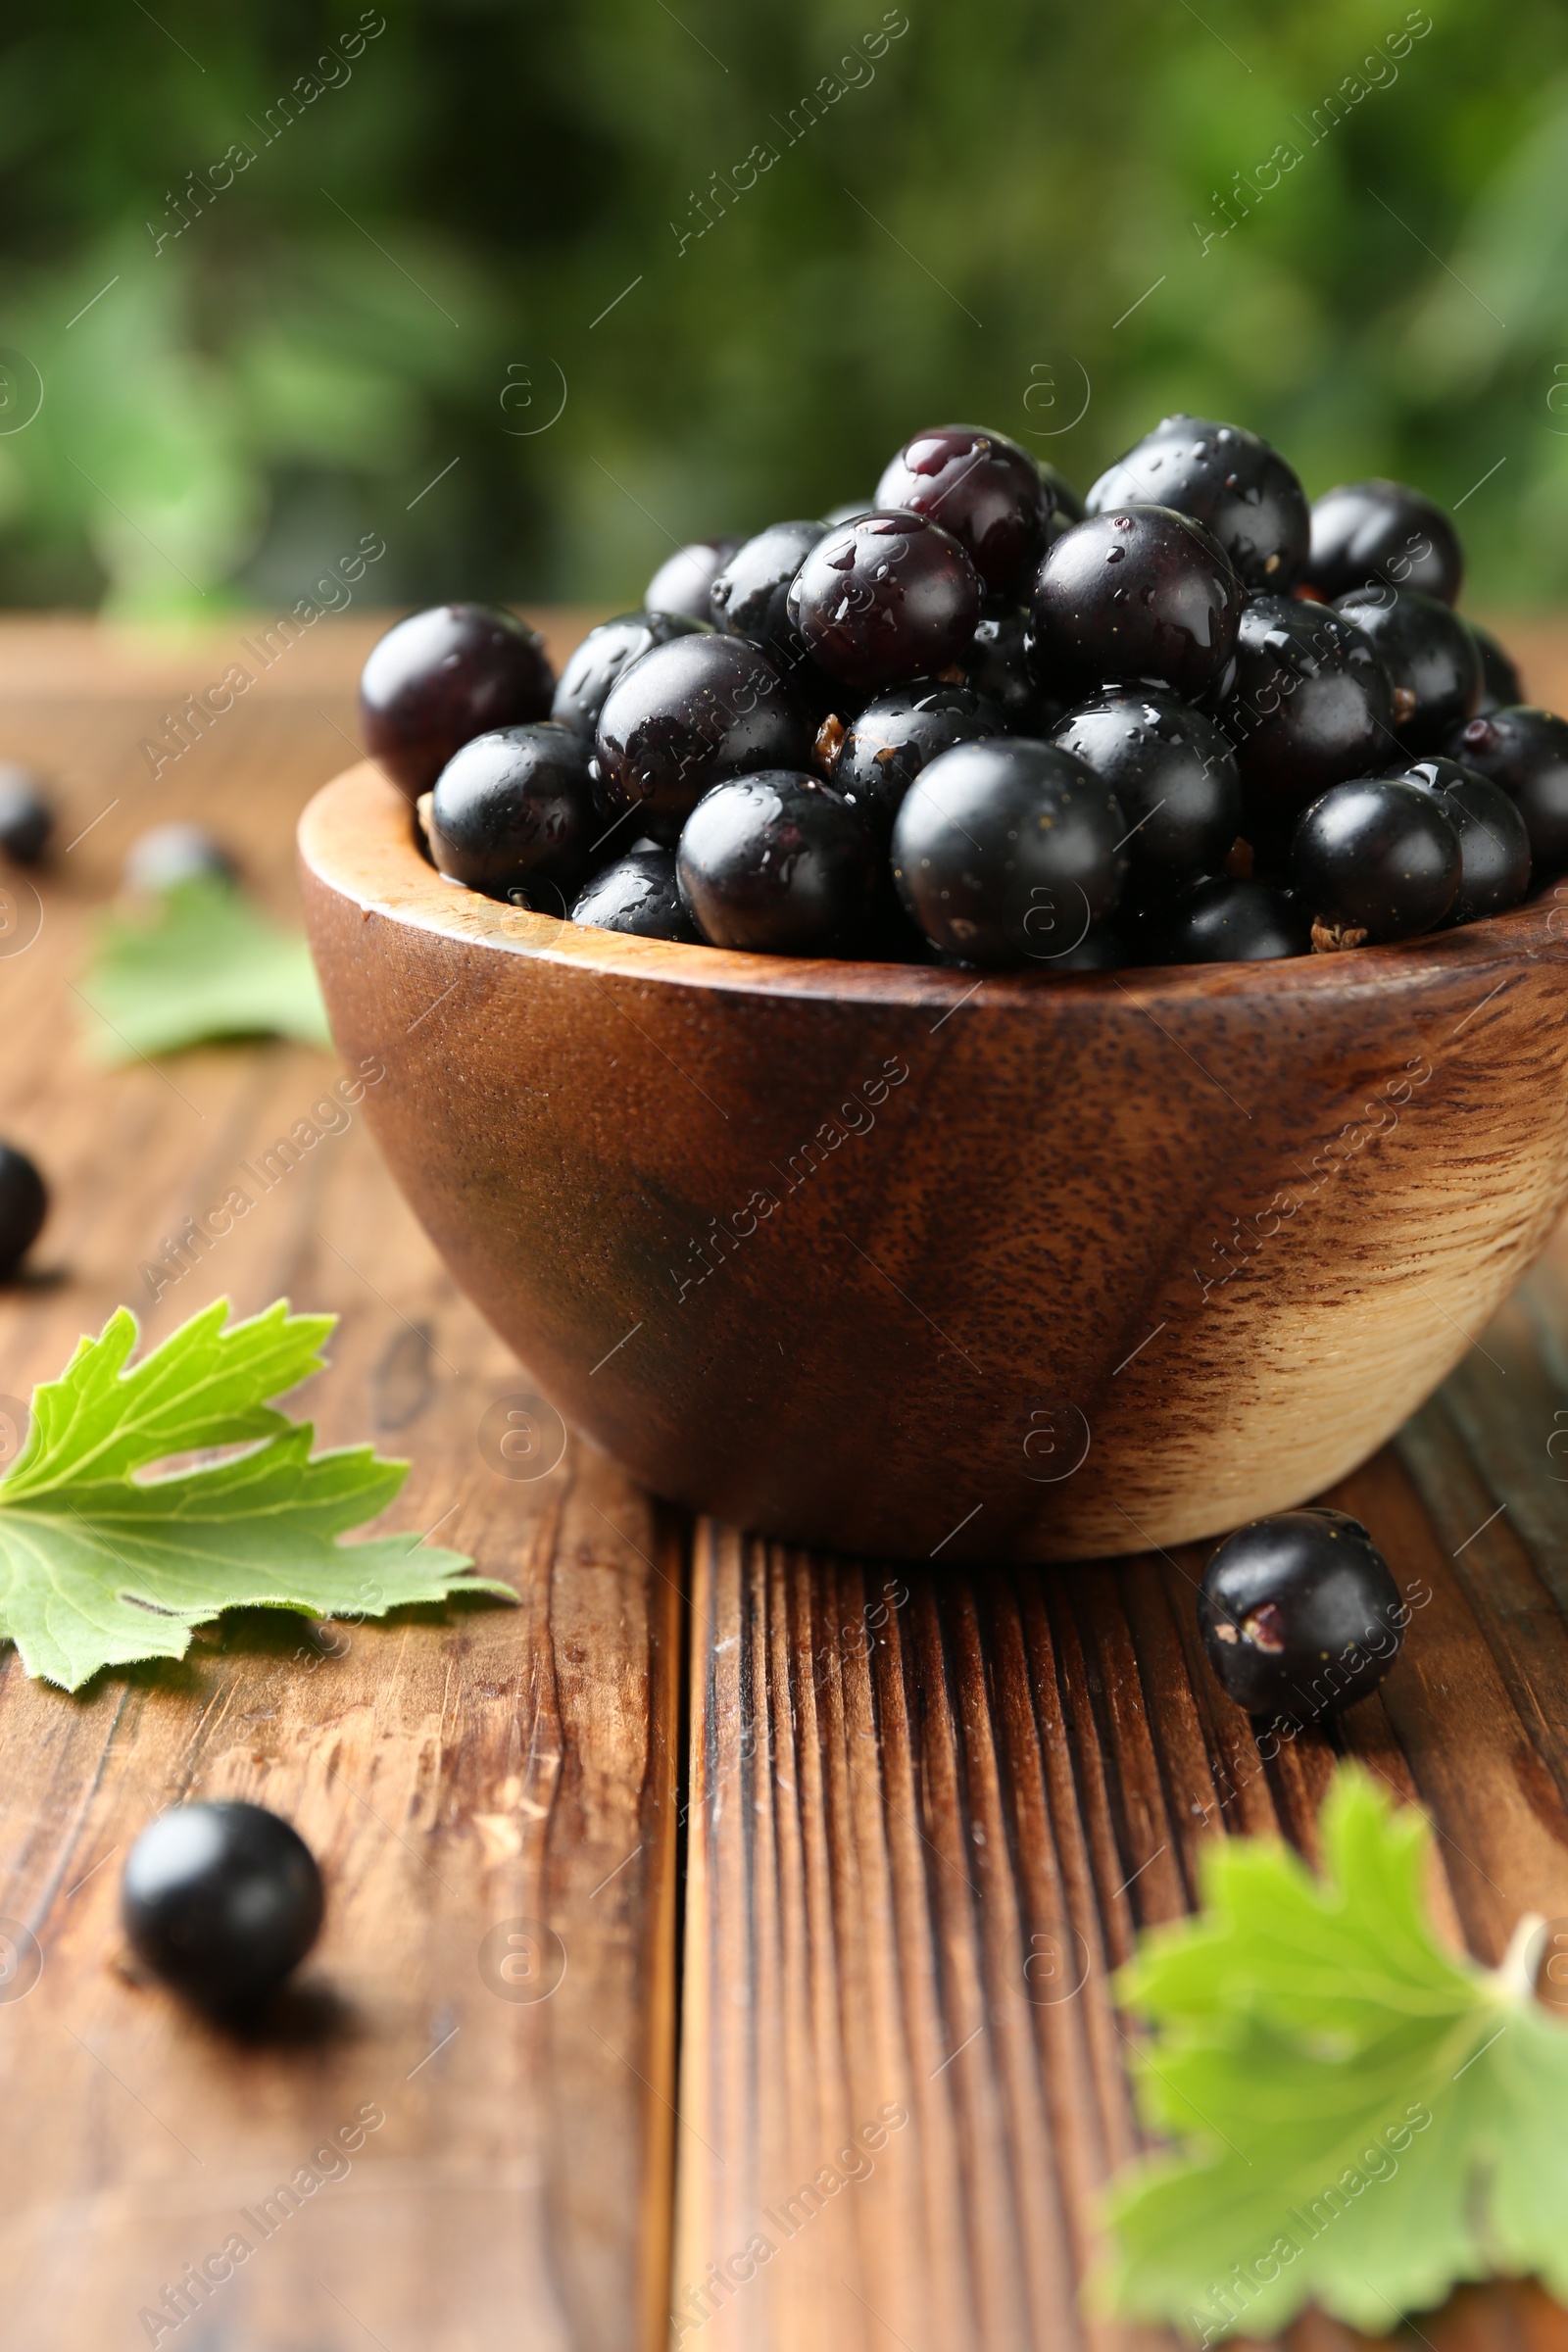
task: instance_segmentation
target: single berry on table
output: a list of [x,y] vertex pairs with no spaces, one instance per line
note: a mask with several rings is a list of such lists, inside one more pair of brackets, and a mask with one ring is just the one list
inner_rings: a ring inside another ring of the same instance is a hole
[[591,629],[567,661],[556,689],[550,716],[593,741],[605,700],[625,670],[654,647],[679,636],[701,633],[710,625],[677,613],[642,611],[616,616]]
[[1414,752],[1432,752],[1474,712],[1483,685],[1481,651],[1470,626],[1441,600],[1412,590],[1381,587],[1351,592],[1338,600],[1336,608],[1369,637],[1388,673],[1393,693],[1395,730],[1404,748]]
[[676,861],[681,898],[709,945],[785,956],[855,955],[864,940],[875,908],[879,871],[872,839],[858,813],[816,776],[772,768],[716,785],[693,809],[680,836]]
[[657,569],[644,593],[643,605],[646,610],[679,614],[706,622],[711,619],[710,598],[712,583],[741,543],[737,537],[725,537],[696,542],[683,546]]
[[443,875],[496,899],[521,901],[547,913],[564,914],[586,875],[597,827],[589,775],[590,749],[580,734],[555,720],[492,731],[464,746],[445,766],[432,791],[426,832],[433,862]]
[[539,634],[511,612],[492,606],[454,603],[422,611],[394,625],[372,649],[362,673],[359,697],[365,747],[411,802],[430,786],[453,754],[474,737],[497,728],[548,717],[556,684]]
[[1450,605],[1456,602],[1463,573],[1462,550],[1452,523],[1443,510],[1419,492],[1383,477],[1331,488],[1311,508],[1311,542],[1304,576],[1325,598],[1334,599],[1363,587],[1392,586],[1433,596]]
[[0,853],[19,864],[33,865],[41,860],[54,827],[53,812],[43,796],[39,781],[28,769],[14,761],[0,761]]
[[693,943],[701,938],[679,896],[673,851],[653,845],[632,850],[591,879],[571,907],[571,919],[577,923],[636,936]]
[[1189,700],[1222,686],[1236,647],[1244,595],[1228,557],[1204,528],[1171,509],[1143,505],[1118,508],[1075,524],[1052,544],[1038,569],[1031,610],[1030,651],[1045,688],[1081,695],[1111,679],[1137,679],[1165,684]]
[[1224,549],[1241,580],[1249,588],[1287,594],[1302,575],[1310,533],[1306,499],[1295,471],[1267,442],[1244,428],[1180,415],[1166,418],[1095,482],[1085,503],[1091,516],[1135,504],[1169,506],[1203,525]]
[[1496,782],[1518,806],[1529,833],[1536,879],[1541,881],[1568,867],[1568,720],[1532,706],[1519,706],[1476,717],[1455,731],[1444,748],[1449,758]]
[[1231,1699],[1254,1717],[1286,1714],[1301,1723],[1336,1712],[1369,1694],[1393,1665],[1410,1612],[1366,1527],[1346,1513],[1323,1507],[1305,1507],[1249,1523],[1225,1540],[1211,1556],[1200,1586],[1199,1622],[1207,1657]]
[[1517,667],[1494,636],[1473,620],[1468,625],[1480,649],[1483,671],[1483,688],[1476,714],[1488,714],[1496,709],[1520,706],[1524,700],[1522,685]]
[[1093,924],[1115,909],[1127,869],[1125,817],[1111,790],[1080,760],[1059,747],[1028,739],[1001,737],[956,746],[927,764],[906,795],[893,828],[893,875],[906,907],[933,946],[969,963],[998,967],[1034,965],[1046,972],[1083,944]]
[[805,768],[810,757],[815,727],[775,664],[761,650],[741,639],[706,633],[656,647],[619,678],[601,710],[595,753],[595,797],[603,827],[635,819],[635,830],[672,847],[697,801],[715,784],[737,775],[771,767]]
[[1334,787],[1301,814],[1293,836],[1290,868],[1292,890],[1312,923],[1313,946],[1325,950],[1384,943],[1433,930],[1448,916],[1458,896],[1462,864],[1457,827],[1438,795],[1396,778],[1365,777]]
[[1241,829],[1242,796],[1240,777],[1230,741],[1212,719],[1167,691],[1131,685],[1106,688],[1065,714],[1051,738],[1083,760],[1113,791],[1129,826],[1127,844],[1134,874],[1166,886],[1219,871]]
[[1215,713],[1236,748],[1247,814],[1243,829],[1250,841],[1288,829],[1299,811],[1334,784],[1384,766],[1399,748],[1393,732],[1393,695],[1387,672],[1366,633],[1333,609],[1288,597],[1259,596],[1249,600],[1241,618],[1234,686]]
[[14,1146],[0,1143],[0,1281],[11,1278],[41,1230],[47,1213],[48,1200],[45,1185],[32,1159]]
[[1475,921],[1518,904],[1528,893],[1532,867],[1529,833],[1520,809],[1503,788],[1480,773],[1442,756],[1429,756],[1395,770],[1400,779],[1436,796],[1458,836],[1461,861],[1460,884],[1447,920],[1455,924]]
[[186,1804],[162,1815],[136,1839],[124,1866],[121,1909],[129,1942],[146,1965],[193,2001],[217,2011],[244,2008],[275,1989],[309,1950],[319,1932],[324,1906],[320,1875],[312,1853],[290,1824],[267,1809],[245,1802],[226,1800]]
[[956,744],[1004,734],[1003,712],[967,686],[941,685],[929,680],[916,680],[906,687],[892,689],[869,702],[851,725],[826,766],[827,779],[836,793],[851,803],[879,843],[887,843],[897,811],[911,782],[930,760]]
[[186,822],[171,822],[140,835],[127,850],[122,870],[122,883],[129,892],[158,897],[194,880],[232,881],[236,875],[235,861],[227,851],[204,828]]
[[1001,710],[1007,731],[1039,737],[1048,736],[1068,709],[1068,697],[1050,692],[1040,683],[1029,652],[1030,616],[1026,608],[1005,603],[989,604],[982,613],[961,663],[967,685]]
[[1294,898],[1255,879],[1218,876],[1200,880],[1149,913],[1141,933],[1142,960],[1155,964],[1274,960],[1305,956],[1312,947],[1310,924]]
[[1049,538],[1057,505],[1056,493],[1028,452],[1004,436],[961,424],[928,429],[911,437],[888,465],[878,485],[876,507],[919,514],[955,536],[969,554],[989,595],[1026,595]]
[[981,613],[981,577],[956,538],[918,514],[877,513],[828,532],[808,555],[788,594],[788,612],[809,655],[832,679],[867,692],[939,672],[961,662]]

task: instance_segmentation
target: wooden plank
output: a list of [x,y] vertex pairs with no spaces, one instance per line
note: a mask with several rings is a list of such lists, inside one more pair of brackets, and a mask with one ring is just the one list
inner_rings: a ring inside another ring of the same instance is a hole
[[[455,1291],[383,1172],[358,1115],[332,1105],[333,1058],[284,1047],[215,1050],[105,1076],[80,1061],[72,1000],[88,916],[133,833],[166,814],[194,814],[239,844],[262,886],[286,904],[294,808],[341,760],[353,663],[266,692],[154,785],[135,747],[169,681],[63,706],[0,631],[0,748],[47,768],[65,804],[62,841],[101,819],[43,882],[46,921],[36,944],[0,964],[7,1036],[0,1127],[36,1152],[55,1194],[39,1259],[55,1279],[0,1293],[0,1392],[21,1399],[122,1300],[155,1339],[220,1291],[249,1312],[279,1295],[342,1313],[331,1369],[299,1398],[333,1444],[374,1436],[416,1464],[389,1525],[435,1528],[514,1585],[516,1609],[465,1604],[339,1630],[256,1611],[199,1637],[186,1663],[102,1677],[76,1700],[26,1680],[13,1651],[0,1652],[0,1911],[42,1950],[42,1973],[24,1998],[0,1999],[0,2277],[11,2333],[41,2349],[163,2342],[340,2352],[369,2341],[474,2352],[524,2331],[531,2346],[623,2352],[660,2332],[668,2272],[681,1532],[601,1457],[564,1433],[514,1360]],[[329,1896],[324,1938],[268,2030],[238,2038],[206,2028],[128,1967],[117,1921],[119,1872],[129,1840],[166,1804],[196,1795],[253,1795],[295,1820],[322,1861]],[[191,1272],[152,1300],[140,1265],[323,1099],[323,1138]],[[177,2328],[138,2318],[238,2232],[254,2249]],[[510,1409],[531,1415],[539,1446],[511,1461],[497,1446]]]

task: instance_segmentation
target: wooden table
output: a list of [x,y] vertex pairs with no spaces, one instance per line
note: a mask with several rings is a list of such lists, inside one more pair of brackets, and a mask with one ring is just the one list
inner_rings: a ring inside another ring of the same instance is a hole
[[[54,1190],[36,1279],[0,1296],[0,1421],[123,1300],[153,1342],[220,1293],[250,1313],[279,1295],[341,1315],[330,1370],[299,1399],[333,1444],[373,1436],[414,1462],[391,1525],[436,1528],[516,1588],[516,1610],[465,1605],[344,1630],[247,1612],[197,1638],[185,1664],[107,1675],[72,1700],[0,1660],[0,1933],[43,1963],[25,1997],[0,2000],[0,2300],[7,2342],[48,2352],[176,2342],[204,2352],[639,2352],[663,2340],[733,2352],[1051,2352],[1163,2340],[1087,2325],[1074,2308],[1101,2181],[1136,2141],[1108,1979],[1139,1928],[1189,1906],[1204,1838],[1280,1828],[1305,1848],[1336,1751],[1355,1753],[1437,1823],[1442,1916],[1489,1959],[1527,1907],[1568,1920],[1568,1239],[1562,1239],[1427,1408],[1333,1498],[1367,1519],[1419,1606],[1404,1654],[1378,1695],[1266,1762],[1200,1659],[1192,1599],[1200,1552],[1068,1571],[946,1571],[799,1554],[677,1517],[564,1430],[442,1270],[356,1121],[320,1142],[206,1260],[153,1300],[141,1266],[323,1094],[332,1057],[279,1045],[215,1049],[104,1076],[83,1058],[74,982],[128,840],[172,814],[217,828],[280,911],[290,905],[293,817],[352,751],[352,680],[377,623],[350,616],[295,644],[203,741],[154,778],[140,744],[236,657],[242,622],[178,643],[111,636],[80,622],[13,622],[0,631],[0,750],[53,776],[64,818],[35,939],[0,956],[7,1033],[0,1130],[37,1154]],[[298,1990],[265,2031],[237,2039],[205,2027],[130,1969],[116,1920],[125,1846],[157,1810],[197,1793],[253,1795],[296,1820],[326,1871],[329,1922]],[[1521,2288],[1458,2297],[1420,2339],[1492,2351],[1568,2342],[1564,2317]],[[1568,706],[1568,637],[1513,630],[1537,695]],[[208,2296],[165,2297],[237,2232],[251,2250]],[[1346,2345],[1345,2330],[1306,2321],[1298,2346]],[[312,2163],[342,2126],[361,2145]]]

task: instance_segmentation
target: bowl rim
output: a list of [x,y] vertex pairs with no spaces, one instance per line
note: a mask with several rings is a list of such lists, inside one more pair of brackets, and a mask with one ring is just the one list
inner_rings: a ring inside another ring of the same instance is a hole
[[368,758],[322,785],[301,813],[297,832],[301,864],[319,883],[370,913],[457,943],[612,977],[737,994],[795,997],[810,1001],[955,1008],[984,988],[990,1005],[1020,1003],[1046,1007],[1114,1000],[1306,999],[1319,990],[1370,989],[1524,960],[1559,960],[1568,937],[1568,877],[1549,880],[1518,906],[1467,925],[1387,945],[1263,961],[1128,966],[1102,972],[1050,973],[771,956],[640,938],[512,906],[441,876],[416,846],[413,806]]

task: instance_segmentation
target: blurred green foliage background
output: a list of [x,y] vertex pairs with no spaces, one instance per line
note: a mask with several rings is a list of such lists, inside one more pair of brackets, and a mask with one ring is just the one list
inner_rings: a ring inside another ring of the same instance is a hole
[[1517,605],[1568,594],[1568,21],[1560,0],[1106,0],[1092,9],[1037,0],[384,0],[385,12],[216,0],[64,0],[4,39],[0,93],[0,600],[153,613],[291,603],[368,529],[386,539],[377,602],[461,593],[627,603],[675,541],[867,495],[892,448],[918,424],[963,416],[1020,436],[1081,484],[1170,408],[1248,422],[1283,445],[1313,494],[1347,475],[1392,471],[1461,507],[1475,601]]

